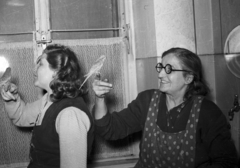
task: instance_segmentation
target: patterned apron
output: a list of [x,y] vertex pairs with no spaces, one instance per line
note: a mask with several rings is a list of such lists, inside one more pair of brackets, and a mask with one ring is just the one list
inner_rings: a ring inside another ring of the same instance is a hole
[[141,147],[140,153],[139,160],[135,167],[136,168],[194,168],[195,148],[196,138],[195,138],[200,109],[203,98],[202,96],[198,96],[194,97],[194,102],[190,114],[186,127],[186,130],[181,131],[177,133],[170,133],[164,132],[160,129],[156,123],[159,110],[158,108],[159,106],[161,92],[156,90],[153,95],[149,108],[145,125],[142,139],[140,149]]

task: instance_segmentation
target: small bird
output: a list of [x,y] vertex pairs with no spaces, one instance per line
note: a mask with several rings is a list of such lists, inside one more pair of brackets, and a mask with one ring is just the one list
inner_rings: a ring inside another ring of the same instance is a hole
[[106,58],[106,57],[107,56],[103,55],[99,57],[92,66],[89,71],[85,76],[84,74],[85,79],[81,85],[79,89],[81,89],[85,82],[94,74],[97,75],[95,74],[100,74],[100,69],[101,69]]

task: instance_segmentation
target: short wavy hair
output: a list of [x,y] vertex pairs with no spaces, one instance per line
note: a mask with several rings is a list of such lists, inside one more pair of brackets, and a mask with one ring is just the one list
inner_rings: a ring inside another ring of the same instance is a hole
[[82,96],[84,92],[83,89],[80,89],[83,79],[82,78],[79,62],[75,53],[69,48],[63,45],[55,44],[51,44],[53,45],[49,45],[44,49],[43,54],[46,54],[46,60],[48,61],[49,65],[49,66],[52,70],[56,71],[56,74],[53,79],[50,83],[50,88],[52,89],[52,93],[50,96],[51,101],[55,102],[60,100],[64,98],[74,98],[78,96]]
[[194,53],[186,49],[182,48],[172,48],[166,51],[162,54],[162,58],[168,55],[168,54],[172,54],[176,56],[179,60],[181,62],[182,68],[191,72],[183,72],[183,75],[186,77],[187,74],[192,74],[194,77],[193,81],[189,84],[185,94],[184,97],[185,101],[194,95],[202,95],[204,96],[208,94],[210,90],[206,83],[206,82],[203,76],[202,68],[202,64],[200,58]]

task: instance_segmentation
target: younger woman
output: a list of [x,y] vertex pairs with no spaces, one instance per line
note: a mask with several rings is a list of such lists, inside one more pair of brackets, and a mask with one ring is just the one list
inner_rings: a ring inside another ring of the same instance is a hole
[[76,168],[86,168],[87,160],[87,155],[90,151],[91,146],[93,139],[93,124],[91,115],[82,97],[83,91],[79,89],[81,84],[80,67],[75,53],[65,46],[57,45],[50,45],[44,50],[37,63],[35,76],[36,76],[35,86],[36,86],[46,91],[46,94],[40,99],[32,103],[25,103],[20,97],[16,90],[17,87],[12,83],[9,88],[3,88],[0,93],[5,101],[5,108],[14,124],[21,127],[33,127],[32,138],[30,148],[30,163],[28,168],[51,168],[55,167]]

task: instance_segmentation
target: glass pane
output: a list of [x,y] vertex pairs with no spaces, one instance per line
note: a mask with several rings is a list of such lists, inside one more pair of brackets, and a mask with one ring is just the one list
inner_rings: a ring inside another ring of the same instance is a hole
[[[0,2],[0,42],[4,42],[15,41],[13,42],[20,41],[32,41],[33,37],[32,33],[30,32],[33,32],[34,24],[34,1],[32,0],[1,0]],[[6,33],[8,34],[11,33],[21,33],[17,35],[1,35]],[[29,32],[29,34],[25,34],[25,33]],[[24,34],[20,34],[23,32]]]
[[[51,30],[62,30],[81,29],[85,29],[108,28],[114,28],[118,27],[117,4],[117,0],[80,0],[82,1],[76,0],[51,0],[50,3]],[[52,39],[71,39],[94,38],[113,37],[117,36],[118,31],[114,31],[95,31],[73,32],[62,32],[56,31],[52,33]]]

